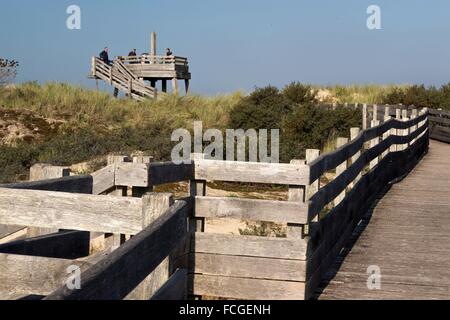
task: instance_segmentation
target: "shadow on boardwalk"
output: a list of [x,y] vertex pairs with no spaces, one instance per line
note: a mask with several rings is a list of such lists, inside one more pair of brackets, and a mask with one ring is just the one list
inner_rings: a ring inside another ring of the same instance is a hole
[[[321,284],[316,294],[315,299],[450,299],[450,198],[450,145],[432,141],[429,152],[413,170],[401,181],[386,188],[357,227],[350,239]],[[367,272],[368,266],[378,266],[381,272],[381,288],[377,290],[368,290],[367,281],[369,276]]]

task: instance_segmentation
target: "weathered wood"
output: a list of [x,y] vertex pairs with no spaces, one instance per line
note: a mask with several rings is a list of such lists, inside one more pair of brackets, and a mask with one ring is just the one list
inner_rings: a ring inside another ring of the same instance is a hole
[[243,278],[227,277],[204,275],[196,275],[191,275],[192,290],[191,294],[198,295],[207,295],[215,297],[219,297],[239,299],[258,300],[303,300],[305,285],[301,282],[279,281]]
[[125,162],[116,164],[115,179],[115,185],[118,186],[149,187],[149,169],[148,164],[142,163],[130,163]]
[[22,226],[4,225],[0,225],[0,245],[14,241],[20,240],[26,238],[27,234],[27,228]]
[[198,232],[193,236],[192,243],[192,252],[216,254],[274,258],[285,259],[292,259],[305,260],[308,242],[306,239],[298,239],[276,238],[252,236],[246,236],[226,234],[217,234]]
[[259,257],[252,257],[224,255],[197,253],[191,255],[190,272],[199,274],[238,277],[260,279],[282,280],[291,281],[305,281],[306,275],[306,261],[277,259]]
[[59,300],[63,299],[72,300],[114,300],[123,298],[137,286],[152,272],[157,268],[170,253],[184,239],[187,232],[187,218],[190,207],[185,201],[178,201],[158,219],[148,227],[116,250],[103,260],[81,274],[81,290],[69,290],[64,286],[45,298],[49,300]]
[[[127,300],[149,300],[157,290],[159,290],[169,277],[169,259],[168,257],[162,261],[154,271],[150,274],[130,293],[126,297]],[[174,204],[173,194],[168,193],[147,193],[142,198],[143,205],[142,214],[142,219],[143,229],[155,222],[160,217]]]
[[[347,163],[348,159],[347,158],[344,162],[336,167],[336,176],[338,176],[345,172],[347,168]],[[334,200],[334,206],[337,206],[343,200],[345,196],[346,190],[344,189]],[[337,148],[341,147],[348,143],[349,139],[347,138],[340,137],[339,139],[338,137],[336,144]]]
[[61,231],[63,232],[16,241],[0,245],[0,253],[20,255],[38,256],[52,258],[74,259],[89,255],[89,232],[71,231]]
[[34,164],[30,169],[30,181],[35,181],[55,179],[70,176],[71,171],[69,167],[55,166],[48,164]]
[[378,126],[366,130],[360,133],[360,135],[350,143],[349,143],[344,146],[339,148],[333,152],[321,156],[310,164],[310,168],[309,181],[310,183],[316,180],[325,172],[335,169],[340,164],[360,151],[364,143],[381,136],[386,132],[394,128],[397,129],[406,129],[413,125],[418,123],[427,119],[428,114],[425,113],[420,116],[407,122],[403,122],[400,120],[396,120],[392,119]]
[[194,166],[191,164],[183,164],[177,165],[171,162],[165,162],[163,163],[151,163],[149,167],[149,181],[150,185],[154,186],[184,181],[194,178]]
[[306,185],[308,177],[308,168],[305,164],[301,165],[262,163],[238,162],[227,161],[205,160],[197,160],[195,163],[195,179],[212,181],[216,180],[220,181],[261,183],[293,185]]
[[264,200],[215,197],[195,197],[195,217],[210,218],[227,218],[256,221],[267,221],[283,223],[307,224],[307,206],[301,202],[279,201]]
[[369,127],[367,125],[368,123],[367,106],[367,104],[364,104],[363,107],[362,116],[363,114],[362,126],[363,130],[365,130]]
[[[370,143],[370,147],[372,148],[379,144],[380,143],[380,139],[381,138],[377,137],[373,139],[372,139]],[[378,156],[372,160],[369,165],[369,169],[371,170],[372,169],[378,164],[379,160]],[[379,126],[380,122],[377,120],[373,120],[371,123],[371,128]]]
[[0,191],[0,224],[6,224],[63,229],[109,233],[137,234],[141,229],[142,202],[141,199],[108,197],[89,195],[42,191],[26,190],[17,191],[13,189],[2,189]]
[[82,271],[87,269],[92,266],[92,262],[84,261],[27,256],[23,255],[5,254],[0,254],[0,291],[16,292],[24,296],[31,295],[47,295],[61,286],[65,284],[71,274],[66,271],[69,266],[78,266]]
[[[355,127],[350,129],[350,137],[351,141],[355,140],[359,135],[360,133],[360,129],[359,127]],[[351,158],[351,164],[354,164],[359,158],[361,154],[360,150],[359,152],[356,152]],[[350,188],[353,188],[355,184],[356,183],[361,179],[362,173],[359,173],[357,177],[354,181],[355,182],[350,183]]]
[[151,300],[157,300],[172,301],[170,300],[178,301],[187,299],[187,269],[178,269],[160,289],[152,296]]
[[94,195],[98,195],[103,193],[107,191],[115,186],[115,165],[113,164],[105,167],[91,174],[91,175],[93,179],[93,188],[92,192]]
[[[450,212],[450,203],[441,197],[436,198],[436,194],[449,188],[448,168],[450,156],[450,147],[443,143],[431,142],[430,151],[409,175],[399,183],[392,186],[388,193],[376,204],[371,217],[363,220],[364,232],[357,239],[351,250],[337,269],[337,262],[331,271],[336,274],[327,285],[319,299],[441,299],[449,296],[450,284],[446,279],[450,278],[448,253],[441,250],[447,250],[449,220],[443,218],[443,212]],[[368,278],[367,267],[376,264],[381,270],[381,290],[368,290],[366,284]],[[410,148],[421,142],[425,137],[420,137]],[[425,211],[420,207],[421,203],[426,203]],[[427,190],[430,192],[416,191],[418,190]],[[437,234],[443,235],[436,239]]]
[[[320,185],[320,179],[318,179],[310,184],[310,185],[306,187],[305,203],[306,202],[307,204],[312,197],[312,196],[319,191]],[[320,155],[320,150],[314,149],[307,149],[306,152],[306,162],[308,165],[317,159]],[[319,216],[317,215],[310,221],[315,222],[319,221]],[[309,233],[309,224],[304,227],[306,229],[306,233]]]
[[[206,196],[206,190],[207,184],[205,180],[199,180],[191,179],[189,182],[189,193],[190,197],[193,202],[194,211],[192,212],[196,212],[196,204],[195,197],[199,196],[203,197]],[[194,218],[190,220],[190,228],[191,232],[204,232],[205,228],[205,218]],[[190,157],[191,161],[201,161],[205,159],[205,155],[200,153],[192,153]]]
[[[304,226],[307,222],[307,209],[303,213],[304,217],[304,221],[299,223],[299,222],[296,223],[292,221],[288,221],[287,228],[287,238],[302,238],[305,232]],[[302,186],[290,185],[288,193],[288,201],[294,203],[300,204],[304,204],[305,198],[306,187]],[[305,160],[291,160],[290,165],[305,165]],[[295,217],[295,211],[294,214]]]
[[17,183],[11,184],[0,185],[0,188],[19,189],[39,190],[44,191],[66,192],[75,193],[88,194],[92,194],[92,190],[93,178],[90,176],[74,176],[70,177],[67,177],[56,179],[32,182]]

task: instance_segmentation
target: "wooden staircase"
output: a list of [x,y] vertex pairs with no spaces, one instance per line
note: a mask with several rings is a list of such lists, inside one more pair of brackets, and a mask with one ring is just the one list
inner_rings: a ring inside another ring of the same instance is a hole
[[112,65],[107,64],[97,57],[92,57],[92,63],[91,78],[100,79],[108,83],[116,89],[125,93],[132,98],[141,101],[148,98],[153,99],[157,98],[157,90],[149,85],[145,84],[144,80],[140,79],[126,67],[124,63],[118,59],[114,60]]

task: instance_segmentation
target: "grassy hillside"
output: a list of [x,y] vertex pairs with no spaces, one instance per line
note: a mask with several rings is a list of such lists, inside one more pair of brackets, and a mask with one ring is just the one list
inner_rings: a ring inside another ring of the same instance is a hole
[[[178,97],[170,95],[158,101],[137,102],[127,99],[115,99],[106,93],[83,89],[65,84],[49,83],[41,86],[35,83],[28,83],[12,87],[0,87],[0,183],[26,179],[29,166],[35,163],[42,162],[58,165],[69,165],[98,158],[102,160],[107,153],[136,153],[152,155],[158,160],[168,160],[174,143],[170,141],[172,131],[177,128],[192,129],[193,120],[202,120],[205,128],[217,128],[223,130],[227,128],[281,128],[281,161],[304,157],[305,148],[326,148],[338,134],[347,134],[349,127],[359,124],[360,115],[356,112],[347,110],[326,111],[314,107],[321,102],[352,103],[356,102],[379,103],[394,103],[419,99],[426,104],[441,99],[435,91],[424,88],[385,86],[340,86],[321,88],[292,83],[281,89],[272,87],[260,88],[248,95],[240,92],[214,97],[198,96]],[[432,91],[433,99],[423,98]]]

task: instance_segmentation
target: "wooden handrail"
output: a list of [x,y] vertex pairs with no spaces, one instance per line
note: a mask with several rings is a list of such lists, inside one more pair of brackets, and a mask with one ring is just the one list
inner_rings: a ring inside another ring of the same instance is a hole
[[48,300],[115,300],[124,298],[153,272],[168,255],[185,239],[187,232],[187,219],[189,211],[189,204],[184,201],[178,201],[172,206],[159,218],[145,229],[101,261],[81,274],[81,290],[70,290],[65,285],[44,299]]

